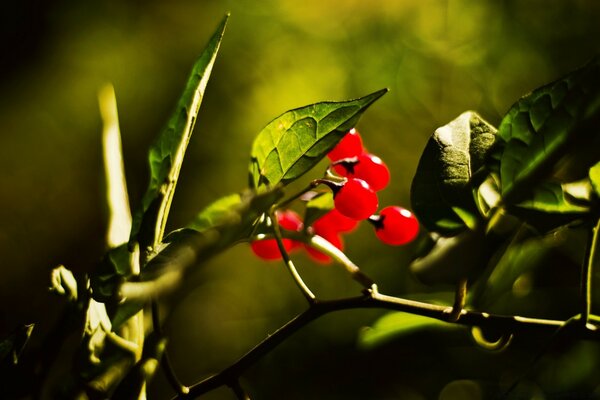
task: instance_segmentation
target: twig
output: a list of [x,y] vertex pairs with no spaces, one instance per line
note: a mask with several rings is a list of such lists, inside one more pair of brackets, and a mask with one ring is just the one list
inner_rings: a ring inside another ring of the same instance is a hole
[[597,258],[597,251],[600,240],[600,219],[598,219],[597,223],[592,229],[589,235],[589,239],[586,251],[586,255],[582,265],[581,287],[582,301],[582,308],[581,319],[583,324],[587,326],[592,310],[592,277],[596,256]]
[[454,322],[458,320],[464,307],[466,302],[467,288],[467,278],[461,278],[456,285],[454,302],[451,310],[448,316],[448,322]]
[[308,239],[304,238],[304,242],[308,244],[312,247],[328,255],[344,267],[354,280],[361,284],[366,289],[370,289],[375,283],[372,279],[362,272],[357,265],[356,265],[347,257],[345,253],[336,247],[328,241],[320,236],[316,235],[312,235]]
[[[234,363],[219,373],[191,386],[188,394],[180,394],[173,399],[188,399],[195,398],[219,387],[228,384],[239,377],[252,365],[290,336],[312,321],[328,313],[342,310],[366,308],[376,308],[407,312],[414,314],[437,319],[446,322],[452,307],[442,306],[381,294],[371,289],[364,296],[325,301],[316,301],[305,311],[295,317],[261,342]],[[565,325],[567,321],[500,315],[463,309],[458,318],[454,323],[469,326],[476,326],[511,332],[527,333],[554,332]],[[600,330],[580,329],[574,326],[573,334],[582,339],[600,340]]]
[[[166,348],[160,360],[160,362],[165,374],[168,381],[171,386],[178,395],[184,395],[189,392],[189,388],[180,382],[176,374],[167,352]],[[156,333],[159,337],[163,336],[162,328],[160,322],[160,317],[158,305],[157,301],[152,301],[151,305],[152,315],[153,328]]]
[[250,397],[243,388],[240,383],[237,379],[233,382],[229,386],[233,391],[237,398],[237,399],[242,400],[251,400]]
[[282,233],[274,210],[270,214],[270,218],[273,225],[274,234],[278,247],[288,271],[290,272],[296,284],[310,305],[316,301],[316,297],[309,288],[303,280],[301,276],[298,272],[294,264],[286,250],[282,240]]

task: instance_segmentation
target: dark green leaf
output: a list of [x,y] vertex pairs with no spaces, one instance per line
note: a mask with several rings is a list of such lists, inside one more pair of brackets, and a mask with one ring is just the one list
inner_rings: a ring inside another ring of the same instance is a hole
[[587,212],[588,208],[569,202],[566,197],[562,185],[555,182],[545,181],[537,184],[535,188],[530,192],[528,197],[518,204],[518,207],[541,211],[547,213],[581,214]]
[[428,142],[419,162],[411,189],[411,198],[412,206],[420,221],[428,230],[438,232],[445,235],[453,235],[467,228],[464,220],[471,221],[479,214],[473,193],[474,188],[473,175],[484,167],[495,142],[495,128],[485,121],[476,113],[469,111],[462,114],[447,125],[437,129]]
[[254,188],[264,185],[275,185],[281,182],[286,184],[301,176],[318,163],[357,122],[361,114],[375,101],[388,91],[384,89],[358,99],[341,102],[323,102],[288,111],[271,121],[257,136],[252,146],[249,170],[250,187]]
[[596,196],[600,197],[600,162],[599,160],[589,171],[589,178],[595,193],[596,193]]
[[318,194],[306,203],[306,209],[304,219],[304,226],[311,226],[314,222],[334,208],[333,194],[330,190],[326,192],[320,193]]
[[501,307],[503,312],[507,311],[508,304],[514,303],[515,297],[523,297],[532,287],[533,272],[539,269],[542,274],[549,269],[553,259],[557,258],[556,250],[565,242],[568,234],[572,234],[569,229],[564,229],[543,237],[533,236],[533,233],[526,230],[521,231],[505,250],[500,254],[496,264],[489,277],[485,282],[481,281],[481,286],[473,290],[475,306],[488,309],[494,305]]
[[119,284],[131,276],[131,270],[132,254],[129,250],[127,243],[110,250],[105,255],[90,277],[90,283],[92,290],[92,295],[96,301],[105,302],[114,299]]
[[372,348],[386,343],[392,340],[424,329],[439,328],[447,328],[448,324],[438,320],[408,313],[398,312],[394,312],[385,315],[376,321],[373,327],[364,328],[360,333],[359,338],[359,343],[362,348]]
[[183,93],[167,125],[149,151],[150,177],[150,183],[142,201],[142,207],[135,212],[130,240],[131,244],[136,240],[140,243],[140,247],[145,250],[149,247],[153,248],[161,242],[171,202],[186,149],[192,133],[197,115],[216,57],[222,39],[228,15],[223,20],[194,66]]
[[428,254],[412,262],[410,268],[417,278],[424,283],[430,285],[443,283],[448,284],[454,284],[464,277],[474,278],[485,268],[494,249],[485,234],[484,229],[481,225],[476,231],[468,229],[452,237],[440,237]]
[[[504,151],[501,158],[501,183],[504,202],[511,204],[518,203],[527,198],[540,180],[550,177],[556,172],[567,175],[569,181],[583,178],[573,171],[573,167],[585,171],[599,159],[600,153],[598,143],[600,116],[600,58],[596,58],[581,69],[577,70],[558,80],[540,88],[522,98],[513,105],[501,122],[498,133],[505,143]],[[582,156],[574,163],[563,158],[571,153],[581,151]],[[564,171],[564,163],[571,165],[570,171]]]

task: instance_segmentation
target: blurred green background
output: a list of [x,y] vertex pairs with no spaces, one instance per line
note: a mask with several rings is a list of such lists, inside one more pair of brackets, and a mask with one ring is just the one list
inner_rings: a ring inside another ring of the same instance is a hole
[[[409,186],[421,152],[430,133],[470,108],[495,124],[518,97],[586,62],[600,50],[600,1],[521,1],[417,0],[357,1],[198,0],[150,1],[28,1],[2,3],[0,86],[0,252],[2,259],[0,286],[0,329],[4,334],[20,323],[37,322],[42,333],[56,317],[61,303],[47,292],[50,270],[61,262],[80,275],[91,270],[103,253],[105,222],[102,187],[98,90],[106,81],[114,84],[118,102],[130,198],[135,206],[147,184],[146,150],[170,114],[194,60],[227,10],[232,14],[184,164],[169,223],[172,230],[185,224],[196,212],[218,196],[241,190],[246,186],[248,154],[254,135],[273,118],[288,109],[319,101],[355,98],[387,86],[391,91],[368,110],[358,127],[370,151],[385,159],[392,172],[392,183],[380,196],[380,203],[409,206]],[[347,398],[366,399],[484,398],[520,373],[531,356],[517,349],[509,355],[492,355],[474,348],[462,329],[443,336],[430,332],[370,352],[356,349],[358,329],[372,323],[382,312],[354,311],[328,316],[309,326],[250,370],[242,382],[257,399]],[[220,370],[304,307],[304,302],[281,264],[255,261],[247,246],[238,246],[205,265],[195,278],[198,287],[175,308],[167,323],[173,362],[186,384]],[[346,239],[348,254],[389,293],[401,294],[418,287],[405,270],[415,247],[387,248],[379,243],[367,225]],[[327,298],[356,293],[360,289],[335,267],[320,267],[301,254],[296,261],[317,294]],[[551,374],[528,389],[542,399],[545,393],[563,393],[576,379],[563,384]],[[151,386],[151,398],[166,398],[170,392],[160,373]],[[225,388],[207,398],[233,398]],[[521,350],[537,342],[531,338],[521,343]],[[585,343],[573,351],[589,352]],[[587,381],[576,384],[591,390]]]

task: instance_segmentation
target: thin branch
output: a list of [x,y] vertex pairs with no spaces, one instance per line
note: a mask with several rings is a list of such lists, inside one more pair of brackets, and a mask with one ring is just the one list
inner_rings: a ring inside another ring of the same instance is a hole
[[243,388],[240,383],[239,380],[236,379],[234,382],[229,385],[230,387],[233,391],[237,398],[237,399],[242,400],[251,400],[249,395],[248,394]]
[[316,297],[309,288],[303,280],[286,250],[282,240],[282,233],[274,211],[270,213],[270,218],[273,224],[274,236],[283,259],[286,266],[288,270],[291,274],[296,284],[310,305],[316,301]]
[[[189,391],[190,388],[181,383],[176,374],[169,357],[167,349],[166,348],[160,360],[160,362],[168,381],[171,386],[178,395],[186,395]],[[152,301],[151,305],[153,329],[159,337],[163,337],[162,327],[160,321],[160,315],[157,301]]]
[[318,186],[318,183],[315,181],[311,181],[307,186],[296,193],[290,196],[290,197],[275,205],[274,208],[279,209],[285,208],[294,201],[298,199],[308,192],[312,190]]
[[352,262],[346,255],[346,254],[328,241],[320,236],[316,235],[313,235],[303,241],[317,250],[328,255],[345,268],[346,271],[350,274],[353,279],[359,283],[366,289],[370,289],[375,283],[372,279],[362,272],[357,265]]
[[586,256],[583,262],[581,281],[582,305],[582,323],[586,325],[589,321],[589,318],[592,312],[592,278],[594,266],[596,261],[598,248],[600,240],[600,219],[598,219],[597,223],[592,229],[589,235],[589,240],[586,251]]
[[232,381],[237,380],[239,376],[258,360],[271,351],[290,336],[315,319],[321,316],[322,312],[313,305],[306,311],[298,315],[280,328],[257,345],[234,363],[219,373],[191,386],[188,394],[184,395],[178,395],[173,399],[188,399],[195,398],[203,394],[225,385]]
[[456,285],[454,303],[448,317],[448,322],[454,322],[458,320],[464,307],[466,302],[467,288],[467,278],[461,278]]
[[[228,384],[238,378],[252,365],[293,334],[312,321],[328,313],[342,310],[366,308],[376,308],[407,312],[448,322],[448,315],[453,307],[442,306],[380,294],[375,289],[367,292],[364,296],[326,301],[318,301],[313,304],[305,311],[295,317],[261,342],[234,363],[219,373],[191,386],[189,394],[181,394],[173,399],[188,399],[195,398],[219,387]],[[463,309],[458,318],[454,323],[467,326],[477,326],[483,328],[491,328],[511,333],[529,333],[534,334],[542,332],[554,333],[558,329],[566,325],[566,321],[491,314]],[[596,340],[600,341],[600,330],[582,329],[574,325],[572,333],[576,338]]]

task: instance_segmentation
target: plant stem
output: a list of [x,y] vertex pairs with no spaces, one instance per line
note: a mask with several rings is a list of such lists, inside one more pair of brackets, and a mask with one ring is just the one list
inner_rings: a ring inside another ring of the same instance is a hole
[[278,209],[287,207],[289,204],[301,197],[305,194],[311,190],[312,190],[318,186],[318,184],[316,181],[312,181],[307,186],[288,198],[277,204],[273,207]]
[[581,278],[582,306],[581,320],[586,327],[592,312],[592,280],[593,272],[600,240],[600,217],[589,234],[589,240],[586,253],[586,256],[583,262],[582,274]]
[[465,305],[467,292],[467,278],[461,278],[456,285],[454,303],[450,312],[448,316],[448,322],[454,322],[458,320]]
[[[171,386],[177,394],[186,394],[189,392],[189,388],[181,383],[176,374],[169,357],[167,349],[165,349],[160,361],[165,374],[168,381]],[[159,337],[163,337],[162,326],[161,328],[159,310],[157,301],[152,301],[151,305],[153,329]]]
[[[173,399],[186,399],[195,398],[219,387],[228,384],[237,378],[256,362],[293,334],[312,321],[328,313],[342,310],[376,308],[407,312],[448,322],[448,315],[453,307],[442,306],[390,296],[378,293],[374,290],[369,290],[363,296],[325,301],[316,301],[305,311],[299,314],[261,342],[234,363],[219,373],[191,386],[188,394],[180,394]],[[513,333],[534,333],[547,332],[552,333],[566,325],[567,321],[492,314],[463,309],[458,318],[454,323],[467,326],[478,326],[482,328],[490,328]],[[600,330],[579,330],[572,331],[578,338],[596,340],[600,341]]]
[[316,301],[316,297],[305,283],[300,275],[297,270],[294,264],[286,250],[282,240],[282,233],[277,220],[277,216],[275,214],[274,208],[270,213],[270,217],[273,224],[274,234],[278,247],[288,271],[290,272],[296,284],[310,305]]
[[312,235],[307,240],[306,237],[303,241],[319,251],[328,255],[344,267],[354,280],[361,284],[366,289],[370,289],[375,283],[372,279],[362,272],[357,265],[352,262],[346,255],[346,254],[328,241],[320,236],[316,235]]
[[236,379],[233,383],[229,385],[231,389],[232,389],[238,400],[251,400],[250,397],[245,391],[238,380]]

